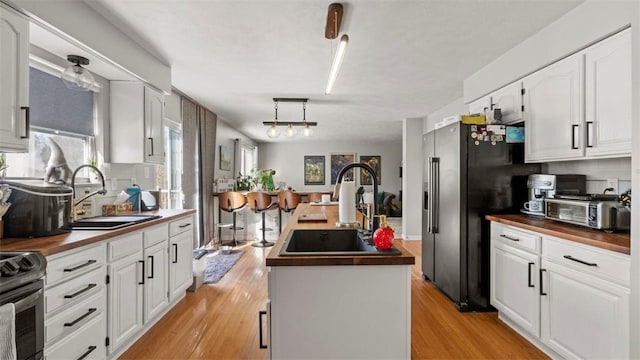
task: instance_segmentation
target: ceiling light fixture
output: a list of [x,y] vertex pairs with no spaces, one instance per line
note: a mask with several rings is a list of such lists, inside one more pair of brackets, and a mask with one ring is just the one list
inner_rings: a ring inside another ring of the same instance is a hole
[[[333,39],[337,38],[339,33],[343,14],[343,8],[341,4],[337,3],[334,3],[329,5],[325,30],[325,37],[328,39]],[[330,94],[334,85],[342,64],[349,38],[345,33],[340,39],[340,41],[332,63],[327,84],[325,91],[325,95]]]
[[[317,126],[317,122],[306,122],[306,104],[309,98],[273,98],[275,106],[275,121],[264,121],[262,125],[270,126],[266,134],[271,138],[276,138],[280,135],[280,131],[277,128],[277,126],[286,126],[287,128],[285,133],[289,138],[294,136],[299,132],[293,127],[300,126],[304,127],[301,133],[306,137],[310,136],[314,133],[310,127]],[[303,102],[303,121],[290,121],[284,122],[278,120],[277,112],[278,108],[278,102]]]
[[61,77],[64,83],[69,89],[81,91],[91,91],[98,92],[100,87],[96,83],[94,78],[90,72],[81,65],[89,65],[89,59],[76,55],[68,55],[67,60],[74,64],[65,69]]

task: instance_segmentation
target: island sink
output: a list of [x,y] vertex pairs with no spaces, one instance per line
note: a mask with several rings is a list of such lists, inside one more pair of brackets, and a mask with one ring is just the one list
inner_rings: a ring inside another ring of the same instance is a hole
[[371,243],[371,236],[370,232],[356,229],[294,229],[289,232],[279,253],[282,256],[373,256],[401,255],[400,251],[394,247],[388,250],[379,250]]

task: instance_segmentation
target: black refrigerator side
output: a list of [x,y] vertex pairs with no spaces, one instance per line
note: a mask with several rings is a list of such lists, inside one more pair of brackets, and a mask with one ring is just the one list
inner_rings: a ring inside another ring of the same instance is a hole
[[434,279],[434,265],[435,257],[434,236],[432,226],[431,211],[433,207],[434,194],[431,188],[432,183],[432,162],[435,155],[435,130],[423,135],[423,176],[422,233],[422,272],[424,278],[433,281]]
[[[465,211],[466,221],[462,223],[462,233],[466,235],[466,251],[467,261],[462,261],[467,280],[467,295],[469,310],[489,309],[490,275],[490,243],[489,222],[485,219],[485,215],[492,214],[518,213],[520,208],[527,197],[526,181],[529,174],[540,173],[540,164],[524,164],[524,143],[507,143],[505,135],[491,138],[490,134],[479,136],[485,128],[465,124],[463,133],[466,140],[461,142],[466,148],[466,186],[463,186],[462,207]],[[485,140],[488,135],[490,140]]]

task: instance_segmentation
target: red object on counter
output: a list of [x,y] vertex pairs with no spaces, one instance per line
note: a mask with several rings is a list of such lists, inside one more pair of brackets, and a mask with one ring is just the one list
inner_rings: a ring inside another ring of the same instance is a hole
[[377,249],[382,250],[387,250],[391,248],[393,244],[394,237],[394,233],[392,228],[388,226],[385,215],[381,215],[381,224],[379,228],[374,232],[373,237],[373,242]]

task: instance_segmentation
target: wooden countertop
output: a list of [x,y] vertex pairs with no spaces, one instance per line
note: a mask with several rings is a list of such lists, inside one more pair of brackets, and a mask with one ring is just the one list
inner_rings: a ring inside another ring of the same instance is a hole
[[560,238],[585,244],[604,249],[626,254],[630,254],[630,235],[627,233],[607,233],[603,231],[559,222],[547,219],[537,218],[520,214],[513,214],[509,215],[486,215],[487,220],[494,221],[557,237]]
[[[294,192],[302,196],[308,196],[308,195],[313,193],[328,194],[333,194],[333,191],[302,191],[300,192],[296,191]],[[261,192],[265,192],[272,196],[276,196],[282,191],[273,191],[269,192],[265,191],[259,191]],[[212,196],[216,197],[220,195],[222,193],[220,192],[214,192],[213,191]],[[250,192],[251,191],[238,191],[244,194],[246,194]]]
[[0,251],[39,251],[48,256],[98,242],[131,232],[155,225],[174,220],[181,217],[195,213],[196,211],[192,209],[180,210],[161,209],[156,211],[143,212],[145,214],[162,216],[161,218],[155,219],[123,228],[114,230],[73,230],[67,233],[52,236],[33,238],[9,238],[0,240]]
[[[397,248],[401,253],[400,255],[378,256],[374,255],[362,256],[279,256],[280,250],[289,231],[293,229],[336,229],[335,225],[338,220],[338,205],[322,205],[300,204],[289,220],[287,225],[283,230],[278,240],[267,256],[266,261],[266,266],[312,266],[335,265],[411,265],[415,263],[415,257],[401,245],[396,241],[393,246]],[[328,222],[310,222],[298,223],[298,218],[303,214],[315,214],[318,213],[325,213]],[[358,213],[358,219],[361,223],[362,215]]]

